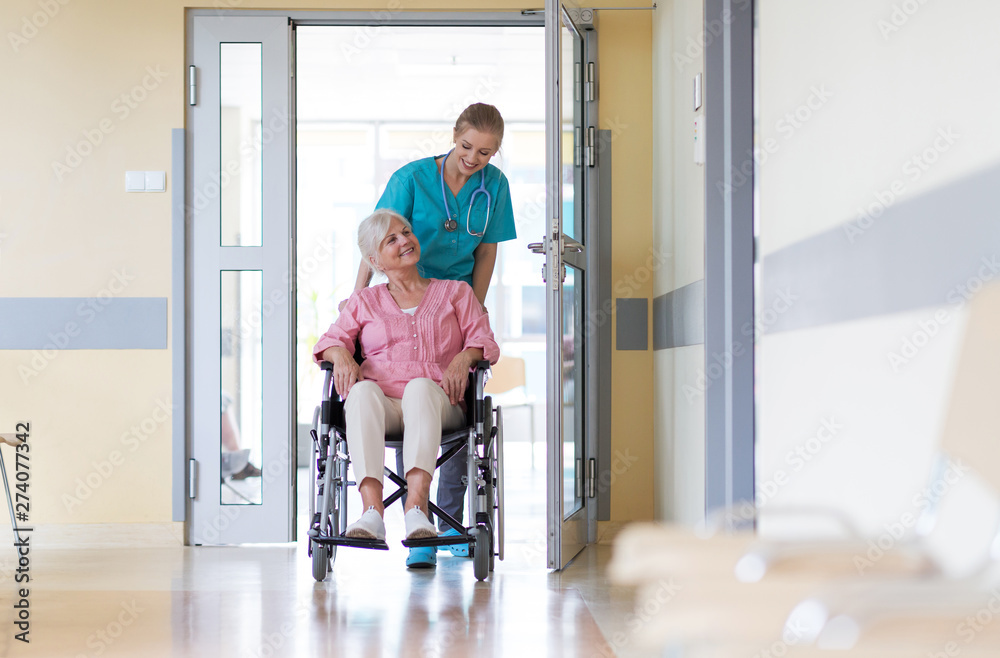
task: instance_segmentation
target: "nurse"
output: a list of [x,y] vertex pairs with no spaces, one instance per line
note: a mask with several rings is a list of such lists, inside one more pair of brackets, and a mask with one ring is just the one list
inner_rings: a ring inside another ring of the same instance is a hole
[[[394,173],[377,205],[377,209],[390,209],[406,217],[412,224],[414,233],[422,247],[418,269],[421,277],[460,280],[470,284],[478,301],[484,305],[495,264],[498,243],[517,238],[508,182],[504,174],[489,161],[501,147],[505,121],[493,105],[478,103],[466,108],[457,119],[453,132],[454,148],[446,154],[417,160],[402,167]],[[463,518],[465,487],[461,479],[466,467],[466,454],[464,450],[440,468],[437,505],[460,522]],[[415,568],[430,568],[436,565],[435,548],[410,548],[406,564]],[[371,270],[362,262],[354,291],[367,287],[371,279]],[[456,555],[468,556],[468,545],[458,544],[444,548]],[[450,527],[444,535],[456,533]]]

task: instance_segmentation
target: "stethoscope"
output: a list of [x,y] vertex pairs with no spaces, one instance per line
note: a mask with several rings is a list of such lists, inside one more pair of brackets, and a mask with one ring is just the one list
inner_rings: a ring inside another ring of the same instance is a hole
[[[481,182],[479,188],[474,191],[469,200],[469,210],[467,216],[467,231],[471,236],[478,237],[482,237],[487,229],[490,217],[490,207],[492,203],[491,195],[485,185],[485,166],[481,171]],[[476,195],[481,193],[484,194],[486,199],[486,218],[482,232],[474,232],[471,228],[471,211],[475,201]],[[445,188],[444,171],[444,166],[448,156],[453,152],[453,148],[443,158],[440,169],[442,198],[445,215],[444,227],[447,232],[453,232],[457,230],[458,226],[458,222],[451,217]]]

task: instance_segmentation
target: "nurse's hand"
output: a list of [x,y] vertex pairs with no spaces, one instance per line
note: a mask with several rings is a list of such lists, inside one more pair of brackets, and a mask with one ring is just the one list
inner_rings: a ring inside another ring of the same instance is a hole
[[338,304],[338,312],[342,312],[348,301],[348,299],[345,299]]

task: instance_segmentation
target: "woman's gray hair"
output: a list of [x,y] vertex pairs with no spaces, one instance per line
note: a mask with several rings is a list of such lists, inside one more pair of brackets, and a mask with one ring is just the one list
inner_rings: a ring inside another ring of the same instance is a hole
[[363,262],[374,272],[380,272],[379,249],[380,244],[387,234],[391,223],[393,219],[398,219],[412,232],[412,226],[408,220],[397,212],[387,209],[379,209],[363,220],[358,227],[358,244]]

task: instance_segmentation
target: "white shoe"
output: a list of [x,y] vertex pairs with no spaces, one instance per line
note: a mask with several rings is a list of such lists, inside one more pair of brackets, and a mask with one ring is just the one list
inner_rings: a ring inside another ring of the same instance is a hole
[[421,510],[418,505],[408,511],[404,516],[404,520],[407,540],[414,539],[433,538],[438,536],[434,525],[430,522],[425,513]]
[[385,540],[385,525],[382,517],[374,507],[370,507],[363,514],[359,520],[347,527],[345,534],[346,537],[368,539]]

